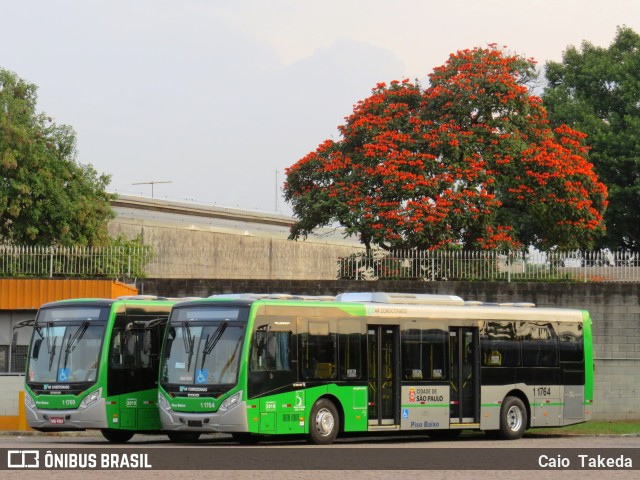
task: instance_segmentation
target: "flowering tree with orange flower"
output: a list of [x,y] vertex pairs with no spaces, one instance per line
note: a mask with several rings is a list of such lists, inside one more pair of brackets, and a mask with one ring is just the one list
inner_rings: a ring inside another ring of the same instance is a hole
[[407,80],[377,85],[370,97],[359,102],[339,130],[342,138],[338,141],[328,140],[288,169],[284,195],[292,205],[297,221],[292,228],[290,238],[295,239],[306,236],[318,227],[339,223],[349,235],[358,235],[365,247],[435,249],[456,246],[472,249],[518,248],[527,244],[543,248],[572,249],[591,246],[603,229],[602,214],[606,204],[606,190],[594,174],[583,143],[584,135],[565,126],[553,131],[549,127],[541,99],[530,94],[526,84],[536,74],[534,61],[508,54],[492,46],[456,52],[430,75],[430,85],[426,89]]

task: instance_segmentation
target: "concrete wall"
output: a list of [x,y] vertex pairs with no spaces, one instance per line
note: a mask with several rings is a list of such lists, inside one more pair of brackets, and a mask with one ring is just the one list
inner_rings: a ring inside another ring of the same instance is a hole
[[331,280],[337,278],[337,260],[363,248],[352,243],[334,241],[329,243],[316,239],[293,242],[281,236],[275,237],[268,235],[227,233],[216,228],[208,228],[198,225],[176,227],[176,225],[155,220],[119,218],[109,223],[109,231],[112,236],[124,235],[129,238],[141,237],[144,244],[152,247],[155,255],[147,271],[147,277],[210,279],[241,279],[245,278],[298,280],[317,279]]
[[5,375],[0,377],[0,430],[22,430],[26,429],[26,420],[24,416],[24,391],[23,387],[24,381],[24,376],[18,375]]

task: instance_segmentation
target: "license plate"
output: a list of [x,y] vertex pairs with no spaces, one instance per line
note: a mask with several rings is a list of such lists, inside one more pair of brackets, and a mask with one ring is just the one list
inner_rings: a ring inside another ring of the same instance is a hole
[[53,424],[64,424],[64,418],[62,417],[51,417],[49,421]]

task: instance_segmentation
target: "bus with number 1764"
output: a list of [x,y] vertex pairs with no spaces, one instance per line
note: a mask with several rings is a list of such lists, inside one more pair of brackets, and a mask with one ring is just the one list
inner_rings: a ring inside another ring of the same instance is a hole
[[229,432],[239,443],[255,443],[266,436],[300,434],[315,444],[331,444],[341,433],[406,431],[420,432],[435,438],[456,436],[463,430],[482,430],[507,439],[520,438],[528,427],[555,427],[587,421],[591,415],[593,396],[593,363],[591,321],[587,311],[573,309],[539,308],[529,304],[482,304],[447,295],[375,293],[346,293],[330,299],[243,294],[213,297],[174,305],[167,327],[160,362],[158,397],[162,426],[166,432],[199,434]]

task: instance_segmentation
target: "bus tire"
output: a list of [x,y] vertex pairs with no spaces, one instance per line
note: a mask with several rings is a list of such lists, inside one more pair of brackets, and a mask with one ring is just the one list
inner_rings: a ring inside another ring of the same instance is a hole
[[112,443],[125,443],[132,438],[135,432],[127,430],[109,429],[101,429],[101,433],[106,440]]
[[308,438],[309,442],[318,445],[326,445],[330,444],[336,439],[340,426],[340,422],[338,412],[334,404],[329,400],[323,398],[318,400],[312,407],[309,422],[309,433]]
[[201,432],[167,432],[167,435],[172,442],[179,443],[185,443],[196,442],[200,438]]
[[500,438],[507,440],[512,440],[521,438],[526,430],[527,424],[527,411],[523,402],[519,398],[511,396],[507,396],[502,405],[500,415]]

